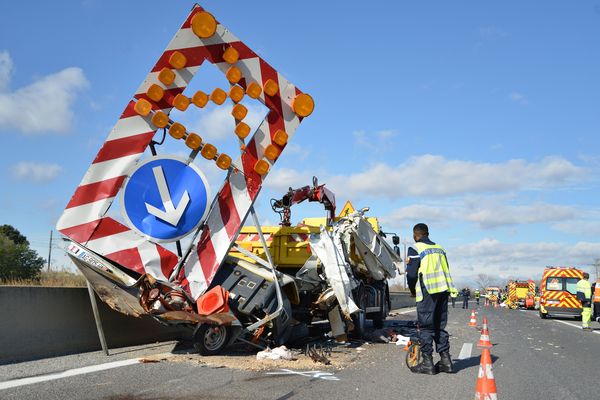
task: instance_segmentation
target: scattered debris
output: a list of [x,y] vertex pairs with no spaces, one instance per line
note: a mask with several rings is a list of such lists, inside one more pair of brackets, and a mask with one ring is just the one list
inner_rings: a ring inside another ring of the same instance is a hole
[[147,358],[143,358],[138,360],[140,361],[138,362],[143,363],[158,363],[162,361],[166,361],[168,359],[164,358],[158,359]]
[[262,351],[259,351],[256,355],[256,360],[281,360],[279,359],[288,360],[296,360],[297,358],[293,351],[289,350],[286,346],[282,345],[282,346],[272,349],[268,348]]
[[325,365],[329,365],[332,363],[327,356],[331,357],[331,348],[323,348],[321,344],[318,349],[316,343],[312,348],[308,343],[305,352],[305,354],[311,358],[315,362],[319,362]]

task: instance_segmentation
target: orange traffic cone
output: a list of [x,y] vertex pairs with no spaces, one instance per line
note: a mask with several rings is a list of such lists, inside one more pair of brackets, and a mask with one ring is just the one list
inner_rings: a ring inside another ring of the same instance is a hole
[[476,387],[475,400],[497,400],[497,392],[495,380],[492,371],[492,365],[490,352],[488,348],[484,348],[482,352]]
[[489,338],[489,334],[487,326],[487,320],[484,316],[483,323],[483,328],[481,334],[480,339],[477,345],[479,347],[486,348],[490,348],[493,346],[492,345]]
[[475,313],[475,312],[473,309],[472,312],[468,326],[470,326],[475,327],[477,324]]

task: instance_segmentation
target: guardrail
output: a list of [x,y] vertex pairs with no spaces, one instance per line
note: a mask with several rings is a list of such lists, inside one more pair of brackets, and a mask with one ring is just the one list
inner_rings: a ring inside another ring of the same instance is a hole
[[[93,316],[88,293],[86,288],[43,287],[35,286],[0,286],[0,364],[99,350],[101,347]],[[98,307],[107,342],[109,348],[129,346],[184,338],[186,333],[173,327],[167,327],[148,317],[137,318],[126,316],[111,309],[97,298]],[[408,292],[390,293],[392,309],[414,306],[415,302]]]
[[[86,288],[0,286],[0,364],[83,352],[101,350],[100,344],[91,308],[89,296]],[[98,306],[108,346],[112,348],[151,343],[160,341],[182,338],[182,332],[175,328],[162,325],[150,317],[135,318],[123,315],[111,309],[97,298]]]
[[397,309],[401,308],[412,307],[416,305],[414,297],[411,297],[409,292],[390,292],[391,309]]

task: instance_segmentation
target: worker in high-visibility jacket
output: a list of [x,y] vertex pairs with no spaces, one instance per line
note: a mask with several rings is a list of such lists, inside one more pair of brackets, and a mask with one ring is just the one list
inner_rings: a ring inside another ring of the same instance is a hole
[[591,306],[591,300],[592,294],[591,285],[589,281],[589,275],[586,271],[583,274],[583,279],[579,280],[576,287],[577,295],[577,299],[581,301],[582,307],[582,329],[587,330],[591,330],[590,324],[592,311]]
[[[420,223],[413,227],[414,246],[419,256],[417,259],[411,259],[411,263],[418,263],[418,279],[415,284],[417,312],[422,359],[421,363],[411,368],[412,372],[432,375],[437,372],[453,373],[453,366],[450,354],[449,335],[445,329],[447,323],[448,309],[448,297],[450,293],[457,293],[450,274],[446,254],[442,247],[429,239],[429,232],[426,224]],[[434,340],[441,360],[433,366],[433,344]]]

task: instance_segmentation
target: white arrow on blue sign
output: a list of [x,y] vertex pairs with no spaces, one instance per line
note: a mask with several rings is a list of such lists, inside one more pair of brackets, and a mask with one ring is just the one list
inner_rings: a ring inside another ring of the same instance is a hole
[[122,199],[122,208],[125,219],[131,228],[152,240],[162,242],[175,241],[185,236],[197,228],[204,219],[208,211],[210,191],[206,177],[194,164],[188,164],[183,160],[173,156],[151,157],[142,163],[134,170],[125,184]]

